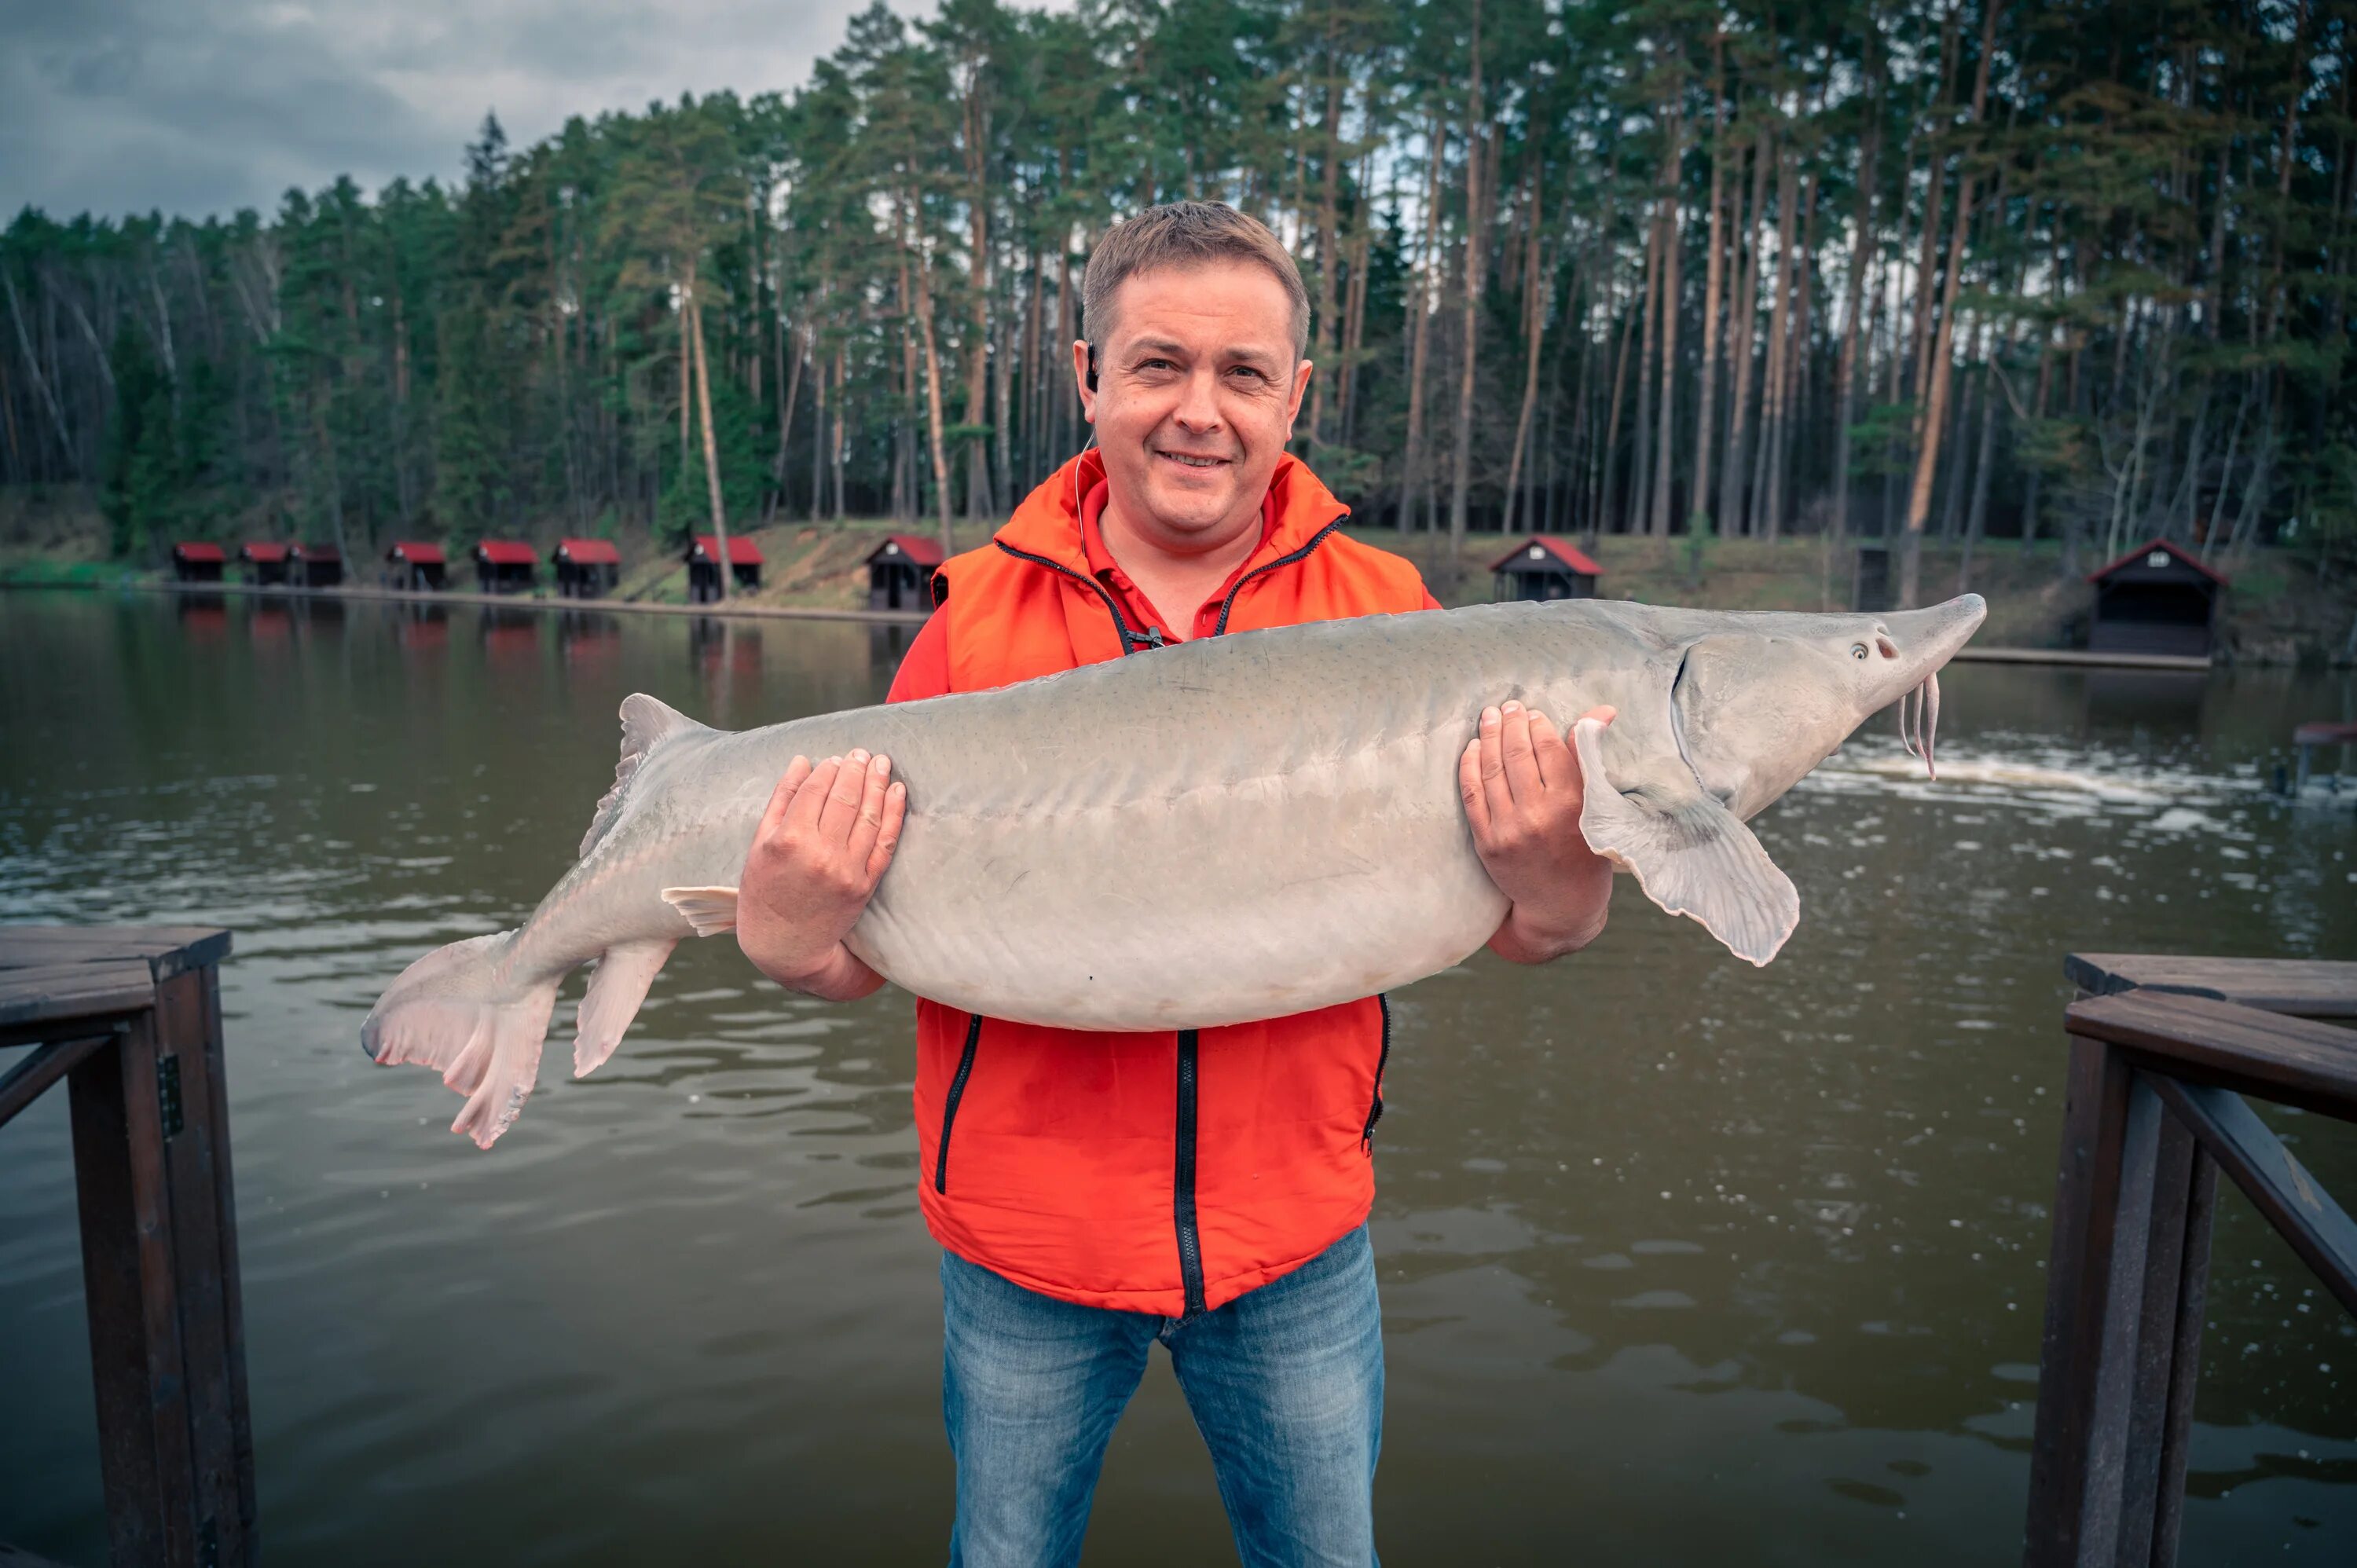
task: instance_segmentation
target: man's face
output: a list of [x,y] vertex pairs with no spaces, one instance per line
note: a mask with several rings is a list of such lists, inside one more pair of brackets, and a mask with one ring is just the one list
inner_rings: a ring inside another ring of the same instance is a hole
[[1114,294],[1112,326],[1097,347],[1098,391],[1088,394],[1086,344],[1073,345],[1083,399],[1103,453],[1112,500],[1125,522],[1166,548],[1183,552],[1216,549],[1254,521],[1292,430],[1312,368],[1296,357],[1286,291],[1264,267],[1243,262],[1216,262],[1195,267],[1155,269],[1128,277]]

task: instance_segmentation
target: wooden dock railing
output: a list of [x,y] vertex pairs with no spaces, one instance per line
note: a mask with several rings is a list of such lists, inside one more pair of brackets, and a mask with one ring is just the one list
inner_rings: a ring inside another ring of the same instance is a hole
[[[68,1085],[100,1453],[112,1561],[117,1567],[241,1568],[256,1561],[255,1488],[246,1384],[217,967],[231,947],[229,932],[210,929],[0,927],[0,1047],[33,1047],[0,1078],[0,1124],[62,1080]],[[0,1563],[30,1560],[0,1545]]]
[[2357,1121],[2357,1031],[2321,1021],[2357,1019],[2357,963],[2091,954],[2071,956],[2065,972],[2085,993],[2064,1015],[2071,1053],[2044,1325],[2025,1554],[2027,1568],[2168,1568],[2176,1559],[2202,1327],[2217,1174],[2222,1169],[2348,1309],[2357,1314],[2357,1227],[2243,1099],[2247,1094],[2346,1121]]

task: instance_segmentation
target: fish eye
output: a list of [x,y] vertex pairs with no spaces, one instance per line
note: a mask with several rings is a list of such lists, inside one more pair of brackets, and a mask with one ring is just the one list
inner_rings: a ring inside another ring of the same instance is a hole
[[1865,661],[1868,656],[1867,647],[1863,643],[1857,643],[1852,645],[1850,651],[1851,655],[1856,660]]

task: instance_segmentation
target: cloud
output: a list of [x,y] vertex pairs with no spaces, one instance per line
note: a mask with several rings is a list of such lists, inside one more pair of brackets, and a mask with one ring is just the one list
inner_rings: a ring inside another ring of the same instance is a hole
[[[557,131],[566,119],[729,88],[746,96],[800,86],[816,59],[839,46],[858,0],[0,0],[0,222],[28,203],[60,218],[82,211],[226,215],[243,206],[271,212],[290,185],[315,190],[346,173],[371,190],[396,176],[456,177],[463,146],[492,110],[519,146]],[[903,15],[931,10],[925,0],[893,0]]]

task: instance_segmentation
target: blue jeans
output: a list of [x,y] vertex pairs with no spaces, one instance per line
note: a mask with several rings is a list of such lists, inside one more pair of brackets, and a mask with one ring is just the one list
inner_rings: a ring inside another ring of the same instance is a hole
[[950,1550],[952,1568],[1064,1568],[1078,1563],[1095,1486],[1114,1426],[1139,1384],[1152,1343],[1162,1342],[1207,1446],[1244,1568],[1372,1568],[1372,1484],[1380,1444],[1383,1379],[1380,1315],[1370,1239],[1361,1226],[1298,1269],[1211,1312],[1187,1319],[1071,1305],[1031,1291],[947,1252],[942,1263],[945,1325],[943,1412],[957,1470],[956,1520]]

